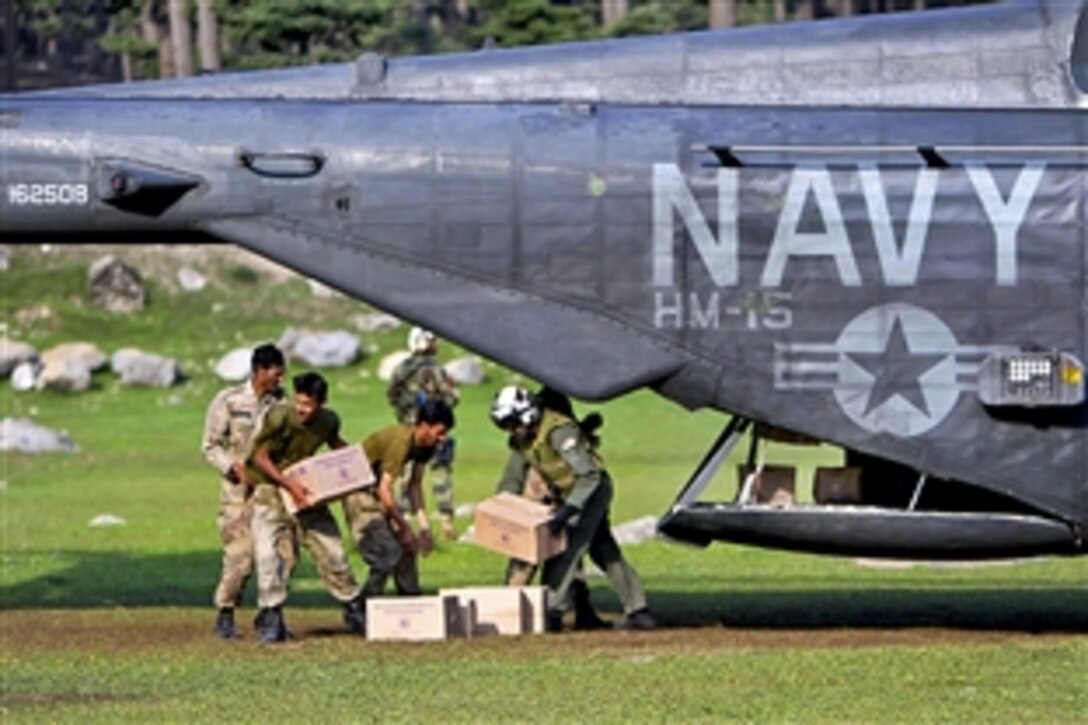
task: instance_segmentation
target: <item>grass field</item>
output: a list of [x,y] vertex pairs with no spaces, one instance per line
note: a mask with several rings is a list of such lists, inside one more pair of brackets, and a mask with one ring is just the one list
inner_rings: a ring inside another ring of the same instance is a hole
[[[121,389],[111,375],[98,375],[94,390],[73,396],[0,390],[3,417],[28,417],[70,432],[83,449],[78,454],[44,457],[5,455],[0,464],[2,689],[0,705],[10,721],[223,720],[482,720],[665,721],[767,720],[868,721],[940,720],[1078,722],[1088,708],[1088,559],[1047,559],[974,567],[923,565],[896,567],[724,545],[698,550],[657,541],[626,549],[665,628],[648,634],[600,633],[514,640],[483,639],[432,645],[375,645],[339,633],[339,613],[305,558],[295,580],[287,617],[299,639],[283,648],[261,648],[249,637],[231,646],[212,639],[210,596],[218,574],[215,477],[198,452],[204,408],[221,385],[209,371],[217,358],[235,345],[277,338],[285,326],[341,327],[361,306],[343,299],[316,300],[299,280],[281,284],[228,263],[214,269],[212,287],[185,297],[154,283],[149,311],[132,318],[93,311],[83,300],[83,263],[20,249],[1,283],[0,305],[9,336],[43,347],[64,340],[93,339],[107,351],[131,345],[179,357],[190,380],[168,392]],[[662,513],[725,421],[719,413],[689,413],[646,392],[600,406],[606,417],[604,452],[618,485],[614,522]],[[492,366],[488,385],[467,391],[458,412],[457,496],[462,503],[489,496],[502,463],[504,441],[486,419],[487,402],[511,374]],[[403,330],[366,338],[371,354],[362,364],[329,375],[348,439],[359,439],[391,418],[374,370],[382,355],[402,345]],[[421,566],[424,589],[498,582],[503,559],[471,546],[445,543]],[[835,450],[771,446],[768,460],[799,464],[803,484],[813,466],[838,460]],[[605,581],[592,581],[595,602],[610,617],[619,609]],[[729,465],[707,496],[729,498],[735,486]],[[20,323],[20,311],[44,303],[52,312],[45,322]],[[105,512],[124,518],[123,526],[89,528],[90,519]],[[251,591],[243,617],[253,615]]]

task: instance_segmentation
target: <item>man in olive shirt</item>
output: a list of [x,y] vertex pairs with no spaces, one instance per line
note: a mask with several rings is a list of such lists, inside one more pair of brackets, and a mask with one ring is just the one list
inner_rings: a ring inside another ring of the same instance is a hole
[[[421,481],[426,464],[431,460],[435,448],[455,425],[451,409],[442,400],[430,399],[420,406],[413,425],[394,425],[378,431],[366,438],[363,443],[367,457],[373,467],[377,485],[370,489],[350,494],[344,499],[344,510],[352,535],[364,560],[370,567],[369,575],[363,587],[363,598],[382,595],[387,579],[392,574],[398,595],[416,595],[420,593],[417,553],[429,554],[434,546],[423,501]],[[411,464],[405,489],[420,531],[417,538],[395,499],[394,484]]]
[[[278,406],[266,415],[263,427],[254,441],[249,470],[256,484],[253,529],[258,579],[258,602],[260,609],[256,623],[261,640],[267,642],[283,641],[288,636],[281,609],[287,595],[289,578],[297,562],[299,535],[309,551],[330,593],[344,605],[344,622],[352,632],[361,633],[365,628],[358,584],[346,560],[339,528],[326,505],[310,505],[309,492],[301,482],[285,476],[284,469],[315,454],[324,444],[336,450],[346,445],[340,434],[340,418],[325,406],[328,387],[321,375],[310,372],[293,378],[295,394],[292,406]],[[287,512],[280,495],[281,488],[288,492],[300,509],[294,518]]]
[[261,427],[265,413],[282,398],[281,386],[285,368],[284,355],[275,345],[265,344],[256,348],[251,357],[251,376],[247,382],[224,389],[216,395],[208,409],[202,447],[206,459],[221,475],[220,504],[217,525],[223,548],[222,571],[213,599],[218,611],[214,632],[225,640],[238,638],[233,615],[253,568],[253,545],[251,526],[253,508],[252,489],[245,484],[245,461],[250,453],[252,440]]
[[624,608],[626,617],[617,625],[621,628],[650,629],[656,625],[648,610],[640,578],[624,558],[610,530],[609,510],[613,495],[613,485],[602,459],[585,433],[573,419],[554,410],[545,408],[525,389],[509,386],[500,391],[492,403],[491,418],[496,425],[510,435],[515,448],[522,453],[526,461],[546,482],[558,507],[547,524],[553,535],[567,529],[568,545],[565,551],[545,562],[542,577],[549,590],[548,628],[552,631],[562,630],[562,615],[569,606],[571,586],[576,577],[578,562],[586,552],[609,579]]

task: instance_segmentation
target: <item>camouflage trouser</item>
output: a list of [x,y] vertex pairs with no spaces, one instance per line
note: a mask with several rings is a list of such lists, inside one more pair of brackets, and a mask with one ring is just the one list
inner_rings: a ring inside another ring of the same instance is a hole
[[625,560],[611,532],[608,512],[613,495],[613,486],[608,476],[602,473],[602,480],[596,491],[588,499],[574,523],[568,530],[568,547],[563,553],[545,562],[543,566],[542,580],[548,588],[549,606],[562,613],[570,606],[570,587],[577,575],[579,561],[587,552],[595,564],[606,574],[627,614],[646,607],[646,601],[641,581],[637,573]]
[[392,575],[398,595],[420,595],[417,555],[406,554],[397,539],[375,495],[370,490],[351,494],[344,499],[344,511],[352,536],[365,563],[369,564],[369,573],[363,588],[363,597],[382,596],[387,582]]
[[296,519],[289,515],[277,495],[274,504],[259,499],[254,506],[253,532],[258,580],[258,603],[261,608],[279,607],[286,600],[290,578],[298,559],[299,537],[310,553],[327,589],[334,598],[345,604],[359,596],[360,588],[346,559],[339,529],[331,513],[325,505],[299,512]]
[[251,521],[254,503],[250,500],[243,503],[221,503],[217,523],[218,532],[223,546],[222,569],[220,579],[214,594],[214,603],[217,608],[232,608],[238,605],[253,568],[254,549],[251,531]]

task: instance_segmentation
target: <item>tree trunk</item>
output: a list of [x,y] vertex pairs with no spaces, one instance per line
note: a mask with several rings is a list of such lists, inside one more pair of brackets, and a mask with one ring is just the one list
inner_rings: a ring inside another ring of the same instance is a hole
[[218,22],[212,0],[197,0],[198,8],[198,39],[201,73],[217,73],[221,68],[221,62],[219,48],[219,35]]
[[773,9],[774,7],[774,18],[776,22],[784,22],[787,18],[787,9],[786,0],[774,0]]
[[854,15],[853,0],[839,0],[839,5],[838,16],[847,17]]
[[795,11],[795,19],[808,20],[815,18],[815,7],[814,9],[815,0],[800,0]]
[[174,66],[172,49],[168,35],[157,17],[156,9],[156,0],[146,0],[141,8],[140,19],[141,34],[147,43],[156,46],[158,59],[158,72],[160,78],[174,77]]
[[710,0],[709,11],[709,23],[711,28],[726,28],[735,27],[737,19],[737,0]]
[[193,70],[192,33],[188,15],[188,0],[169,0],[169,22],[171,42],[173,48],[175,76],[180,77],[193,76]]
[[611,25],[623,19],[629,13],[629,4],[628,0],[602,0],[601,8],[602,14],[602,25],[606,27]]
[[926,9],[926,0],[914,0],[914,7],[915,11],[921,11]]

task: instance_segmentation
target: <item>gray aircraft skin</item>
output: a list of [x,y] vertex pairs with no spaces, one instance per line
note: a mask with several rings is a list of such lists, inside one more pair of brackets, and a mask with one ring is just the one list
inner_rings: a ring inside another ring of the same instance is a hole
[[[251,249],[582,399],[605,400],[646,386],[690,409],[712,407],[735,416],[659,527],[672,537],[703,544],[718,539],[836,554],[963,558],[1084,552],[1082,533],[1088,518],[1088,435],[1084,396],[1088,114],[1088,18],[1080,1],[1031,1],[997,6],[401,60],[368,55],[346,65],[0,96],[0,243],[224,241]],[[752,420],[839,445],[864,469],[861,505],[772,507],[749,502],[699,503],[700,490]]]

